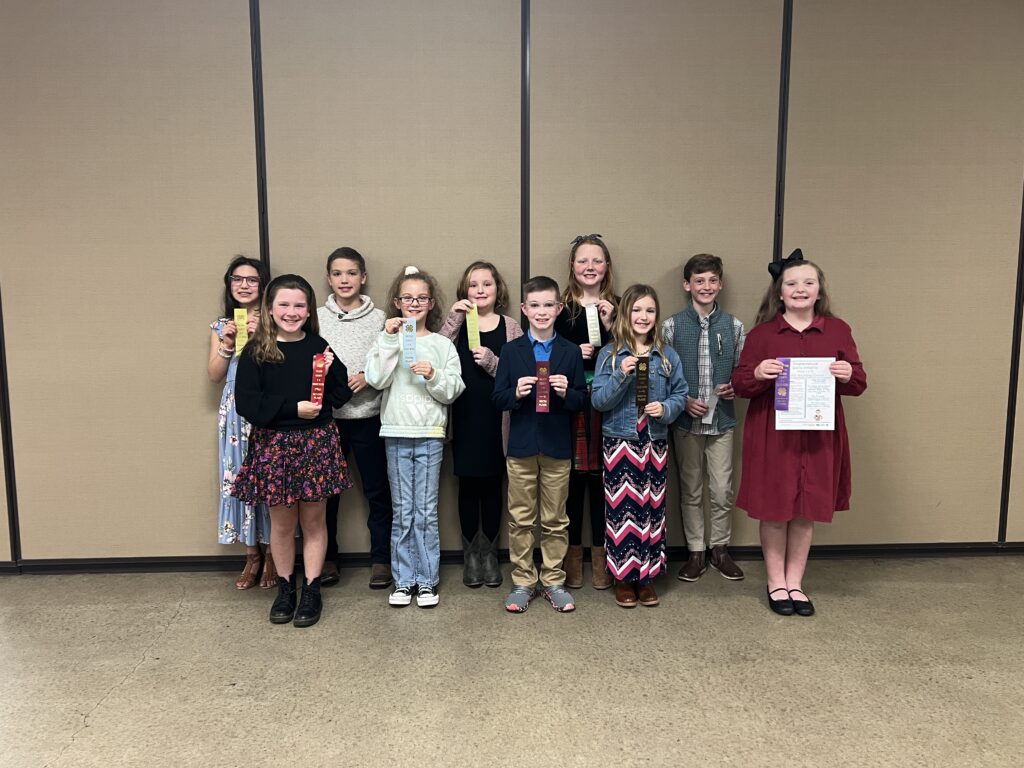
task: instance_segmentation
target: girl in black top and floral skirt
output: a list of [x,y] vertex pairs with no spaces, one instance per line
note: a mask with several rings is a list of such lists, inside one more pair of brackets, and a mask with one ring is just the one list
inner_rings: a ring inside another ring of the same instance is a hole
[[[276,555],[278,596],[270,612],[271,623],[294,622],[297,627],[315,624],[321,615],[320,578],[326,551],[325,499],[351,486],[331,409],[343,406],[351,397],[346,367],[334,357],[325,341],[319,336],[314,291],[307,281],[296,275],[284,275],[274,279],[267,288],[256,332],[240,356],[236,381],[236,409],[253,425],[248,454],[233,484],[232,495],[248,503],[265,503],[270,506],[272,546]],[[296,523],[302,527],[304,576],[301,600],[297,603],[294,571]],[[312,401],[316,355],[324,355],[322,403]]]

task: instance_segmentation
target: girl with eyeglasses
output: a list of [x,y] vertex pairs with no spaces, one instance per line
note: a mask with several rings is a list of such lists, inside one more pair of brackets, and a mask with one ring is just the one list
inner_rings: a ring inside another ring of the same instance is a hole
[[437,506],[439,480],[447,421],[447,407],[464,391],[459,354],[449,339],[435,332],[440,326],[437,283],[433,277],[411,265],[394,279],[388,297],[388,318],[368,356],[365,375],[370,386],[383,391],[380,433],[385,442],[393,508],[391,562],[395,588],[389,597],[389,604],[398,607],[409,605],[415,591],[418,607],[429,608],[438,604],[440,549]]
[[[235,405],[235,384],[238,360],[235,349],[238,330],[234,318],[235,309],[245,309],[247,313],[247,334],[252,335],[257,327],[262,291],[269,277],[265,266],[258,260],[238,255],[230,263],[224,275],[224,315],[211,323],[208,375],[213,384],[223,384],[218,414],[218,476],[219,492],[218,541],[225,545],[243,544],[246,548],[246,561],[242,572],[235,581],[236,590],[250,589],[258,583],[264,589],[272,588],[276,583],[276,573],[270,545],[270,519],[266,504],[247,504],[229,495],[231,486],[246,455],[251,426],[237,412]],[[260,545],[265,546],[265,555],[261,555]]]

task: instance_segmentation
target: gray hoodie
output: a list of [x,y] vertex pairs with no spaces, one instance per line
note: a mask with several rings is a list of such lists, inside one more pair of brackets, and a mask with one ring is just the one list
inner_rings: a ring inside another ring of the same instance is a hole
[[[332,293],[327,297],[325,305],[317,309],[321,336],[326,340],[337,357],[346,367],[350,376],[365,371],[368,353],[383,329],[385,316],[383,311],[375,308],[370,296],[360,295],[361,303],[359,308],[347,313],[339,308]],[[334,409],[334,418],[351,419],[368,418],[379,414],[381,405],[381,392],[369,386],[354,396],[340,409]]]

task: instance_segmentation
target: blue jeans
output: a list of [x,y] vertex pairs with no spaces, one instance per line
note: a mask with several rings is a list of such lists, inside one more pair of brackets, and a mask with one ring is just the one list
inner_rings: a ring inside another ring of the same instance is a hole
[[439,580],[440,549],[437,506],[440,469],[443,455],[443,441],[438,438],[417,438],[385,437],[385,444],[393,510],[391,542],[391,564],[396,587],[436,586]]

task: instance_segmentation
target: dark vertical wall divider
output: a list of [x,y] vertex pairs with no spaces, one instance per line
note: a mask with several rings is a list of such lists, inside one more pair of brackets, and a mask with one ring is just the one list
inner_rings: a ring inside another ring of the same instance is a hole
[[520,273],[520,284],[525,283],[529,279],[531,270],[530,261],[530,164],[531,160],[530,149],[530,26],[531,22],[530,11],[530,0],[521,0],[521,154],[521,188]]
[[20,536],[18,518],[17,491],[15,477],[14,454],[11,427],[11,412],[7,371],[7,362],[3,315],[2,286],[0,286],[0,439],[2,439],[2,447],[11,555],[11,561],[16,564],[21,560],[20,545]]
[[1000,499],[998,534],[998,543],[1006,543],[1011,482],[1012,478],[1016,407],[1018,392],[1022,328],[1024,317],[1024,191],[1022,191],[1021,225],[1019,239],[1013,329],[1010,355],[1009,380],[1001,494]]
[[254,122],[256,153],[256,174],[260,252],[260,257],[269,270],[270,264],[269,227],[267,205],[266,165],[265,126],[263,96],[262,51],[259,0],[249,0],[253,96]]
[[793,0],[784,0],[781,50],[778,133],[776,173],[773,261],[779,261],[782,256],[781,252],[783,239],[784,209],[786,169],[786,157],[788,126],[789,92],[793,15]]

